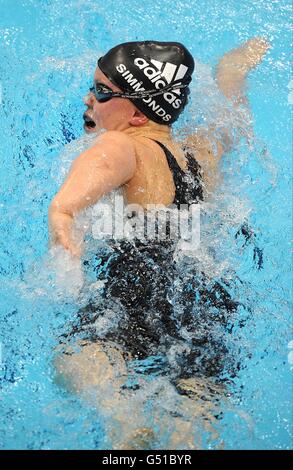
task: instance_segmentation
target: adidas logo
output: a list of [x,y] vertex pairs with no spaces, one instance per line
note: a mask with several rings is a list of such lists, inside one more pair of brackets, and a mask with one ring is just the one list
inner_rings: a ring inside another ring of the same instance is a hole
[[[155,89],[160,89],[168,85],[173,81],[183,79],[188,69],[185,65],[181,64],[179,66],[168,62],[164,63],[155,60],[151,60],[151,64],[142,58],[135,58],[134,63],[154,85]],[[142,84],[127,68],[124,64],[120,64],[115,68],[119,72],[134,91],[146,91]],[[164,93],[163,96],[164,100],[174,108],[177,109],[181,107],[181,102],[180,98],[181,92],[180,88]],[[164,121],[169,121],[171,117],[166,111],[157,104],[155,97],[153,98],[149,97],[142,100],[159,116],[162,117]]]
[[[153,84],[154,83],[156,88],[158,89],[170,84],[173,81],[181,80],[185,76],[188,69],[185,65],[181,64],[178,66],[174,64],[168,62],[164,63],[152,59],[151,62],[156,68],[152,67],[145,59],[141,58],[136,58],[133,63],[140,68]],[[180,89],[177,89],[172,92],[180,95]]]

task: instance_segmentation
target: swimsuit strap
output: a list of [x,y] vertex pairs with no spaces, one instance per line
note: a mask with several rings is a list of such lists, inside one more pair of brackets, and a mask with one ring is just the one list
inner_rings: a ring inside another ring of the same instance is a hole
[[164,150],[168,163],[168,165],[174,176],[174,181],[176,177],[179,172],[180,175],[185,173],[179,165],[176,159],[169,149],[163,144],[160,142],[154,139],[150,139],[153,140]]
[[190,204],[199,200],[203,200],[203,191],[201,177],[200,166],[193,156],[189,152],[185,152],[187,160],[187,171],[185,172],[179,165],[175,157],[165,145],[154,139],[150,139],[154,141],[163,149],[167,159],[168,165],[173,175],[175,187],[175,195],[173,203],[178,206],[181,204]]

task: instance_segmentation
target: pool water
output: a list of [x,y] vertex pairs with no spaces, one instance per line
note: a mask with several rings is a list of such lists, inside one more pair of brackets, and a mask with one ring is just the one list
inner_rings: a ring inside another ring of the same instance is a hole
[[[65,261],[48,253],[47,212],[49,204],[60,184],[70,162],[89,142],[83,137],[82,116],[84,109],[82,98],[90,85],[97,58],[115,44],[126,41],[147,39],[180,41],[184,43],[196,59],[196,72],[192,90],[192,101],[186,114],[175,124],[175,133],[201,123],[222,123],[220,109],[227,105],[216,89],[212,76],[213,67],[224,53],[251,37],[264,35],[273,46],[262,63],[249,77],[247,90],[252,111],[254,134],[252,138],[232,120],[231,125],[245,136],[234,151],[222,160],[223,184],[216,190],[215,201],[205,215],[203,224],[201,262],[217,276],[227,272],[235,280],[234,293],[245,305],[227,341],[240,366],[236,375],[229,378],[229,393],[223,402],[212,432],[204,426],[204,419],[198,418],[195,424],[200,435],[200,447],[210,449],[292,449],[292,384],[293,356],[292,311],[292,272],[290,243],[292,236],[292,136],[291,122],[293,85],[291,70],[291,2],[284,0],[246,0],[240,5],[236,0],[175,2],[147,0],[141,4],[125,1],[90,2],[86,0],[16,0],[13,5],[7,0],[0,0],[0,59],[1,185],[0,213],[1,235],[0,266],[0,360],[1,399],[0,444],[1,449],[104,449],[114,447],[111,438],[111,414],[65,391],[55,383],[52,357],[60,334],[75,314],[80,301],[75,295],[80,273],[66,259],[67,272],[55,274]],[[240,229],[246,222],[253,230],[253,236],[247,239]],[[160,379],[149,377],[149,391],[160,387]],[[171,406],[173,397],[167,391],[160,405]],[[164,448],[168,438],[167,431],[153,448]],[[214,246],[214,265],[207,256],[209,246]],[[147,420],[151,401],[144,397]]]

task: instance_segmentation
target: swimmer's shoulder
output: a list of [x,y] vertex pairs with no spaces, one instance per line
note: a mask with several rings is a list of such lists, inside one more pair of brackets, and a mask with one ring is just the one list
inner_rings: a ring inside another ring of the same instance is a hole
[[215,138],[215,134],[209,130],[199,129],[196,133],[190,134],[183,140],[181,140],[181,145],[193,156],[200,166],[202,175],[205,193],[205,198],[214,191],[215,187],[219,185],[221,181],[221,177],[219,169],[219,163],[224,152],[224,145],[219,139]]
[[224,146],[219,140],[214,138],[213,134],[209,131],[202,130],[198,130],[197,132],[188,135],[181,143],[194,157],[200,164],[204,166],[209,165],[213,167],[217,165],[223,154],[224,150]]
[[123,134],[123,132],[115,131],[105,131],[97,137],[90,147],[80,154],[73,162],[71,168],[71,172],[75,171],[80,174],[95,170],[104,171],[115,179],[115,175],[125,174],[125,179],[128,180],[135,174],[136,164],[135,150],[131,139]]
[[94,147],[97,146],[112,149],[110,148],[115,148],[120,147],[122,151],[124,151],[128,154],[135,154],[135,147],[133,139],[122,131],[110,130],[104,132],[98,136],[93,145]]

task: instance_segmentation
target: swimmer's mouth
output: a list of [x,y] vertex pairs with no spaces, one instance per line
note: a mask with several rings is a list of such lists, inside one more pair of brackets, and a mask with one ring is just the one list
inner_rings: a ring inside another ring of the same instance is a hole
[[86,113],[83,114],[84,124],[84,128],[89,129],[94,129],[96,127],[96,123],[88,116],[87,115]]

